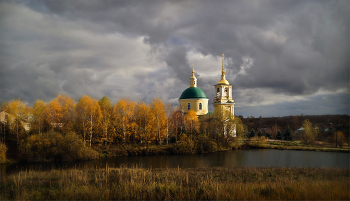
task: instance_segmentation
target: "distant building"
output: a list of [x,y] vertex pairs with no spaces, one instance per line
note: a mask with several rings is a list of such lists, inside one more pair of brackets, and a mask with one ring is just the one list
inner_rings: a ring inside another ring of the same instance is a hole
[[[14,118],[13,115],[6,113],[8,112],[2,111],[0,113],[0,121],[5,124],[6,123],[7,123],[9,118]],[[30,121],[25,119],[21,119],[21,123],[23,127],[26,130],[24,131],[29,131],[31,127],[31,125]]]

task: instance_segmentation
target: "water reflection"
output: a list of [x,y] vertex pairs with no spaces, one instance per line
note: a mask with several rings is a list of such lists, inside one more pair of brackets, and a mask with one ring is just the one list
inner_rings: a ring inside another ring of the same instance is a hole
[[108,164],[109,167],[114,167],[127,166],[129,167],[137,165],[146,168],[188,168],[211,167],[328,167],[349,168],[349,153],[323,152],[302,151],[280,150],[275,150],[264,149],[260,150],[239,150],[224,152],[219,152],[207,154],[183,155],[169,155],[147,156],[128,156],[102,159],[82,162],[48,163],[26,163],[4,164],[1,165],[1,174],[7,174],[21,170],[30,169],[45,169],[70,168],[74,167],[79,168],[85,167],[92,168],[103,168]]

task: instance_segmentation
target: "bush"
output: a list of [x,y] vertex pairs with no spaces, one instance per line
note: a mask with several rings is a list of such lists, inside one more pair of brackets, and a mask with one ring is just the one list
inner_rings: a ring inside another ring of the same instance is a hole
[[7,151],[8,150],[6,145],[4,143],[0,142],[0,163],[6,163],[7,161],[6,155]]
[[61,133],[55,132],[50,133],[36,134],[28,137],[26,140],[22,140],[19,149],[20,155],[24,160],[33,161],[55,161],[53,160],[67,161],[86,160],[98,158],[99,154],[94,150],[87,146],[84,146],[83,142],[74,132],[70,132],[63,136]]
[[180,141],[177,141],[174,146],[173,149],[174,149],[173,152],[179,154],[190,154],[195,153],[195,145],[193,141],[185,134],[184,134],[180,137]]
[[199,137],[198,135],[197,148],[197,153],[206,153],[213,152],[217,151],[217,143],[213,142],[208,136],[204,135],[200,135]]
[[266,138],[263,136],[259,137],[255,137],[251,138],[247,141],[247,144],[249,147],[256,148],[264,147],[266,144]]

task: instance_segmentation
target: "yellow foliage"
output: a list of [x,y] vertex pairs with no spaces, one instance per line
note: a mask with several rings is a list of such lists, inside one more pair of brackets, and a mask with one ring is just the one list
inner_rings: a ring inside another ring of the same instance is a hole
[[148,143],[148,141],[152,141],[156,140],[156,137],[155,132],[152,132],[152,125],[151,123],[155,121],[153,115],[151,115],[151,107],[143,102],[139,102],[136,107],[135,112],[135,121],[137,125],[137,134],[142,142],[144,142]]
[[345,139],[345,138],[343,133],[339,131],[336,131],[333,136],[334,142],[336,143],[336,147],[339,145],[341,148],[344,143]]
[[199,126],[199,124],[198,117],[194,110],[191,110],[186,114],[185,119],[185,124],[186,128],[189,133],[198,132],[200,124]]
[[63,131],[67,131],[72,130],[72,126],[71,124],[74,119],[75,115],[75,104],[74,100],[70,97],[65,95],[58,95],[55,99],[50,102],[45,109],[46,119],[49,124],[53,127],[60,129],[63,129]]
[[160,144],[165,138],[166,136],[166,126],[167,116],[165,108],[166,106],[162,100],[158,98],[156,98],[152,101],[151,106],[151,118],[150,116],[151,122],[151,130],[157,134],[156,138]]
[[6,154],[8,149],[7,148],[5,144],[1,142],[0,143],[0,163],[6,163],[7,161]]
[[129,99],[124,98],[117,102],[119,103],[114,105],[113,110],[113,114],[115,117],[117,125],[121,130],[122,134],[123,142],[125,143],[129,138],[134,130],[135,126],[135,125],[132,118],[134,114],[135,108],[135,103],[129,100]]
[[312,127],[312,123],[307,119],[303,121],[302,125],[304,129],[302,132],[301,136],[301,140],[304,144],[308,144],[312,143],[315,139],[317,135],[317,131]]
[[22,121],[26,119],[27,119],[26,112],[25,104],[21,101],[19,99],[15,100],[17,99],[10,101],[6,108],[6,111],[11,115],[8,115],[8,119],[10,127],[11,133],[15,133],[16,135],[17,146],[18,146],[20,135],[23,134],[23,128]]

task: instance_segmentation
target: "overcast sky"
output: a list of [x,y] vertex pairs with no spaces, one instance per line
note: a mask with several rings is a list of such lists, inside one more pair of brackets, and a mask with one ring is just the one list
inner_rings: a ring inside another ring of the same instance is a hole
[[125,96],[134,101],[140,100],[149,103],[156,97],[176,105],[183,90],[190,86],[191,65],[194,64],[199,87],[207,94],[211,111],[215,84],[220,80],[221,66],[221,54],[225,54],[226,78],[233,87],[233,98],[235,102],[235,115],[262,117],[296,115],[349,114],[349,25],[350,1],[323,1],[269,0],[219,1],[109,1],[93,0],[55,1],[0,1],[0,59],[1,73],[0,98],[1,102],[19,98],[32,107],[37,98],[48,102],[60,94],[66,94],[77,100],[84,95],[99,99],[107,95],[114,103]]

